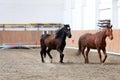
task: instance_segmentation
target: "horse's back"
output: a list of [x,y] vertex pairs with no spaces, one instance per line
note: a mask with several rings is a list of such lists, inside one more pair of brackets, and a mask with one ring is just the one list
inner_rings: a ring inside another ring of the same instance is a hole
[[86,47],[90,47],[94,49],[96,48],[95,42],[95,38],[96,38],[95,34],[87,33],[83,35],[79,38],[79,46],[82,45],[80,46]]
[[55,35],[47,34],[43,35],[42,34],[41,40],[41,44],[43,44],[48,47],[51,48],[55,48],[56,46],[56,44]]
[[42,34],[41,37],[41,39],[45,39],[49,36],[51,35],[49,34]]
[[81,36],[80,35],[79,41],[85,41],[85,42],[90,39],[95,37],[92,35],[94,34],[88,33],[85,34]]
[[44,43],[46,39],[51,35],[49,34],[42,34],[40,39],[40,43],[41,45],[44,44],[46,43]]

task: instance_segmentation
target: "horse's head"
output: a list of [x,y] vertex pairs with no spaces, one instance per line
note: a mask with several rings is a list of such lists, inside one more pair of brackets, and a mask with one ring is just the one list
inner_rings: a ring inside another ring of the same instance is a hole
[[69,25],[67,24],[65,25],[64,26],[64,30],[66,37],[67,35],[69,39],[70,38],[72,37],[71,33],[71,29]]
[[112,25],[107,25],[106,28],[106,34],[109,38],[111,41],[113,39],[113,35],[112,31],[113,33],[112,29]]

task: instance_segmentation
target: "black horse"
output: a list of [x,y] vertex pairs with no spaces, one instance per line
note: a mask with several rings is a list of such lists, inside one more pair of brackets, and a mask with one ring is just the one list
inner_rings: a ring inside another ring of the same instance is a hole
[[[64,56],[63,51],[66,45],[66,40],[65,42],[67,35],[69,39],[70,37],[71,39],[72,34],[71,36],[71,29],[69,25],[64,25],[64,27],[63,27],[57,31],[55,35],[46,34],[42,35],[40,41],[41,49],[40,53],[42,62],[44,63],[44,58],[45,56],[46,58],[46,53],[47,53],[51,60],[52,63],[52,57],[50,53],[50,52],[52,49],[57,50],[60,54],[60,63],[63,63],[63,60]],[[44,57],[43,56],[44,54]]]

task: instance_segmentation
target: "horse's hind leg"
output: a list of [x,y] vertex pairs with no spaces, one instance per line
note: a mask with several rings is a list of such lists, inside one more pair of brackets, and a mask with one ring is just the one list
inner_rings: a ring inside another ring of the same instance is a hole
[[51,64],[52,62],[52,57],[50,53],[51,49],[49,49],[48,48],[47,53],[51,60]]
[[105,48],[103,49],[102,50],[105,56],[103,60],[103,64],[104,63],[107,57],[106,50]]
[[44,52],[45,51],[41,49],[40,53],[41,57],[42,64],[43,63],[45,62],[43,56]]
[[84,53],[85,47],[82,47],[81,51],[85,61],[86,64],[87,62],[86,61],[86,57]]
[[89,63],[88,52],[89,54],[90,48],[87,48],[86,55],[86,63]]

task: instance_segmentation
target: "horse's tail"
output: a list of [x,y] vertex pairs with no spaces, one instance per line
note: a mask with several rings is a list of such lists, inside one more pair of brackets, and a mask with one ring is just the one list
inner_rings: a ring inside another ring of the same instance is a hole
[[51,35],[49,34],[42,34],[40,40],[41,49],[45,50],[44,51],[44,57],[46,57],[46,48],[48,48],[45,43],[45,39],[49,36]]
[[78,48],[79,46],[77,54],[78,55],[82,54],[81,53],[81,42],[79,38],[78,43]]
[[40,40],[41,49],[43,49],[44,53],[43,52],[45,58],[46,56],[46,51],[44,50],[47,50],[43,48],[45,48],[45,44],[44,39],[45,41],[45,36],[46,35],[42,34]]
[[41,35],[40,41],[41,49],[44,43],[44,40],[43,36],[45,35]]

